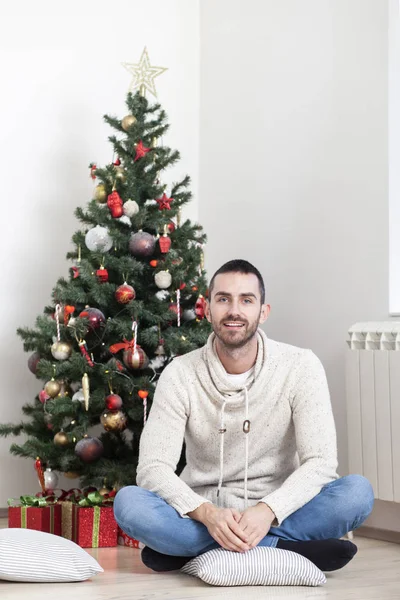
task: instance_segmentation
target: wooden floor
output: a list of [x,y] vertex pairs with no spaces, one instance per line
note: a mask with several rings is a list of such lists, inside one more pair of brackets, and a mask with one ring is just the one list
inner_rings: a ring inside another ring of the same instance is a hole
[[[176,572],[163,574],[155,573],[145,567],[140,561],[140,551],[119,546],[111,549],[94,549],[89,551],[104,568],[104,572],[87,582],[67,584],[25,584],[0,581],[0,598],[6,600],[153,600],[161,599],[176,600],[219,599],[223,600],[288,599],[303,599],[371,600],[400,599],[400,545],[367,539],[359,537],[354,540],[359,548],[359,552],[350,564],[342,570],[327,575],[328,580],[325,586],[317,588],[291,587],[248,587],[228,588],[210,587],[199,580]],[[0,519],[0,527],[7,527],[6,520]]]

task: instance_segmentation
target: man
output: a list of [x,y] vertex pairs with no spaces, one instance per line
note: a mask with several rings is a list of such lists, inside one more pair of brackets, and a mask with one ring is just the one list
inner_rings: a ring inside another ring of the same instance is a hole
[[[312,351],[269,340],[259,327],[268,318],[270,307],[265,301],[264,282],[258,270],[245,260],[233,260],[222,266],[211,279],[206,314],[214,329],[205,347],[175,359],[164,371],[159,380],[149,418],[141,438],[137,482],[140,487],[130,486],[119,491],[115,499],[115,516],[122,529],[146,545],[142,553],[143,562],[156,571],[179,569],[192,557],[218,547],[235,552],[245,552],[258,545],[291,550],[304,555],[324,571],[342,568],[358,551],[354,543],[338,539],[360,526],[373,509],[373,490],[365,477],[354,475],[338,478],[335,428],[324,369]],[[179,478],[175,473],[184,439],[186,443],[186,466]]]

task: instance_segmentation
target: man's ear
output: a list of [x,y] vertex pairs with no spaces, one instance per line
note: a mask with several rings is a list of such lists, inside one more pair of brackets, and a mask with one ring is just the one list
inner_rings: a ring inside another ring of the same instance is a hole
[[259,321],[260,324],[264,323],[268,318],[270,313],[271,308],[269,304],[263,304],[261,308],[260,316]]
[[211,323],[211,317],[210,304],[208,299],[207,298],[205,305],[205,315],[208,321]]

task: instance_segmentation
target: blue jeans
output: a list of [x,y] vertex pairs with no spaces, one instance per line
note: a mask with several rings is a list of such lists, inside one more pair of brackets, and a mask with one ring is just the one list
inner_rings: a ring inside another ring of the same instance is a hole
[[[318,540],[341,537],[351,530],[358,528],[371,513],[374,501],[372,486],[367,479],[359,475],[350,475],[338,479],[324,486],[318,495],[283,521],[280,526],[271,528],[268,534],[260,541],[259,546],[275,547],[280,539],[296,541]],[[121,489],[115,497],[114,510],[116,520],[121,528],[129,535],[155,550],[164,554],[179,556],[196,556],[219,546],[209,533],[205,525],[189,518],[182,518],[177,511],[156,494],[136,486],[129,486]]]

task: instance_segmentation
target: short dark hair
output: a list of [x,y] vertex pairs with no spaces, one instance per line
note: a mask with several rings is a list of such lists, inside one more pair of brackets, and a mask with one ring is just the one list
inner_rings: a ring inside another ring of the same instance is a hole
[[261,304],[264,304],[265,300],[265,287],[263,279],[261,274],[256,267],[255,267],[249,262],[243,259],[236,259],[229,261],[223,265],[215,272],[210,281],[209,288],[209,294],[211,299],[211,294],[214,286],[215,278],[220,274],[228,273],[232,272],[232,273],[255,274],[258,280],[261,298]]

